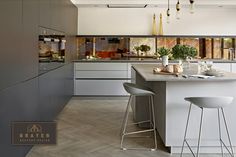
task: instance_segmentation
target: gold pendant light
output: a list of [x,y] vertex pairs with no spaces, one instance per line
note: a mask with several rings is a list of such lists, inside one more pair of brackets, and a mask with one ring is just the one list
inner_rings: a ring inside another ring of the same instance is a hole
[[179,0],[178,0],[176,6],[176,19],[178,19],[179,21],[180,17],[180,4]]
[[169,0],[168,1],[168,8],[166,13],[167,15],[167,22],[169,25],[170,21],[170,13]]
[[194,0],[189,0],[190,2],[190,13],[193,14],[194,12]]

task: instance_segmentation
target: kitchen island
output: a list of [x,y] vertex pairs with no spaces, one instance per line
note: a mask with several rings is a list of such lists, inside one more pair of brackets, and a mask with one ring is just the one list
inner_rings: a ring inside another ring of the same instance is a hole
[[[166,147],[169,147],[171,153],[180,153],[180,149],[182,145],[187,117],[189,103],[183,100],[185,97],[200,96],[231,96],[236,98],[236,73],[226,72],[224,70],[224,76],[205,79],[188,77],[187,79],[181,75],[178,77],[174,75],[163,75],[153,74],[153,68],[157,66],[157,64],[134,64],[132,67],[132,80],[138,84],[150,87],[156,94],[154,101],[156,116],[157,130]],[[204,114],[202,136],[201,147],[201,152],[208,153],[216,153],[220,152],[220,148],[217,118],[217,110],[211,109],[206,109]],[[197,141],[200,122],[200,108],[193,106],[191,113],[187,138],[190,139],[190,146],[197,146]],[[233,146],[236,147],[236,125],[235,121],[236,117],[236,100],[234,100],[232,105],[225,109],[226,116]],[[149,101],[143,97],[136,97],[133,105],[134,115],[134,121],[140,121],[148,119],[148,108],[143,104]],[[197,65],[192,65],[189,69],[185,69],[183,73],[188,75],[197,73]],[[225,129],[222,128],[223,140],[228,144],[226,136]],[[189,153],[189,150],[184,151]]]

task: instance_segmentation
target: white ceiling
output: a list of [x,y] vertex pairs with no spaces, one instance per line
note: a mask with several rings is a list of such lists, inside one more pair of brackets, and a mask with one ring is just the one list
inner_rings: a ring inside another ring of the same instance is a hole
[[[167,5],[168,1],[169,0],[70,0],[78,7],[107,7],[107,5],[113,5],[113,4],[117,5],[121,4],[122,5],[145,5],[147,4],[147,7],[162,7]],[[215,7],[221,6],[226,7],[235,7],[236,5],[236,0],[195,0],[195,2],[196,6]],[[180,2],[182,6],[189,5],[189,0],[180,0]],[[170,5],[175,5],[177,1],[178,0],[170,0]]]

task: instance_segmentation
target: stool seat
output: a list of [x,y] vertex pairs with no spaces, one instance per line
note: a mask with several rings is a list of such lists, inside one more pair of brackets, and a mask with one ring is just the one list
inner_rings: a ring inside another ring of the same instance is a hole
[[233,97],[226,97],[223,96],[219,97],[186,97],[185,100],[188,101],[201,108],[223,108],[231,104],[233,100]]
[[136,96],[142,96],[155,95],[155,94],[150,88],[146,87],[131,83],[126,83],[128,82],[124,83],[123,84],[123,85],[126,91],[130,94]]

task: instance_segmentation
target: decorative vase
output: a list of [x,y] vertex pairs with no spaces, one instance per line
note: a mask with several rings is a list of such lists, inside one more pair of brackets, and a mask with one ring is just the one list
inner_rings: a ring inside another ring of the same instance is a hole
[[162,56],[162,64],[163,66],[167,66],[168,64],[168,55],[164,55],[166,56]]
[[157,30],[156,19],[156,15],[154,13],[153,17],[153,21],[152,30],[152,35],[157,35]]
[[163,35],[163,29],[162,18],[162,14],[160,14],[160,18],[159,25],[158,35]]

